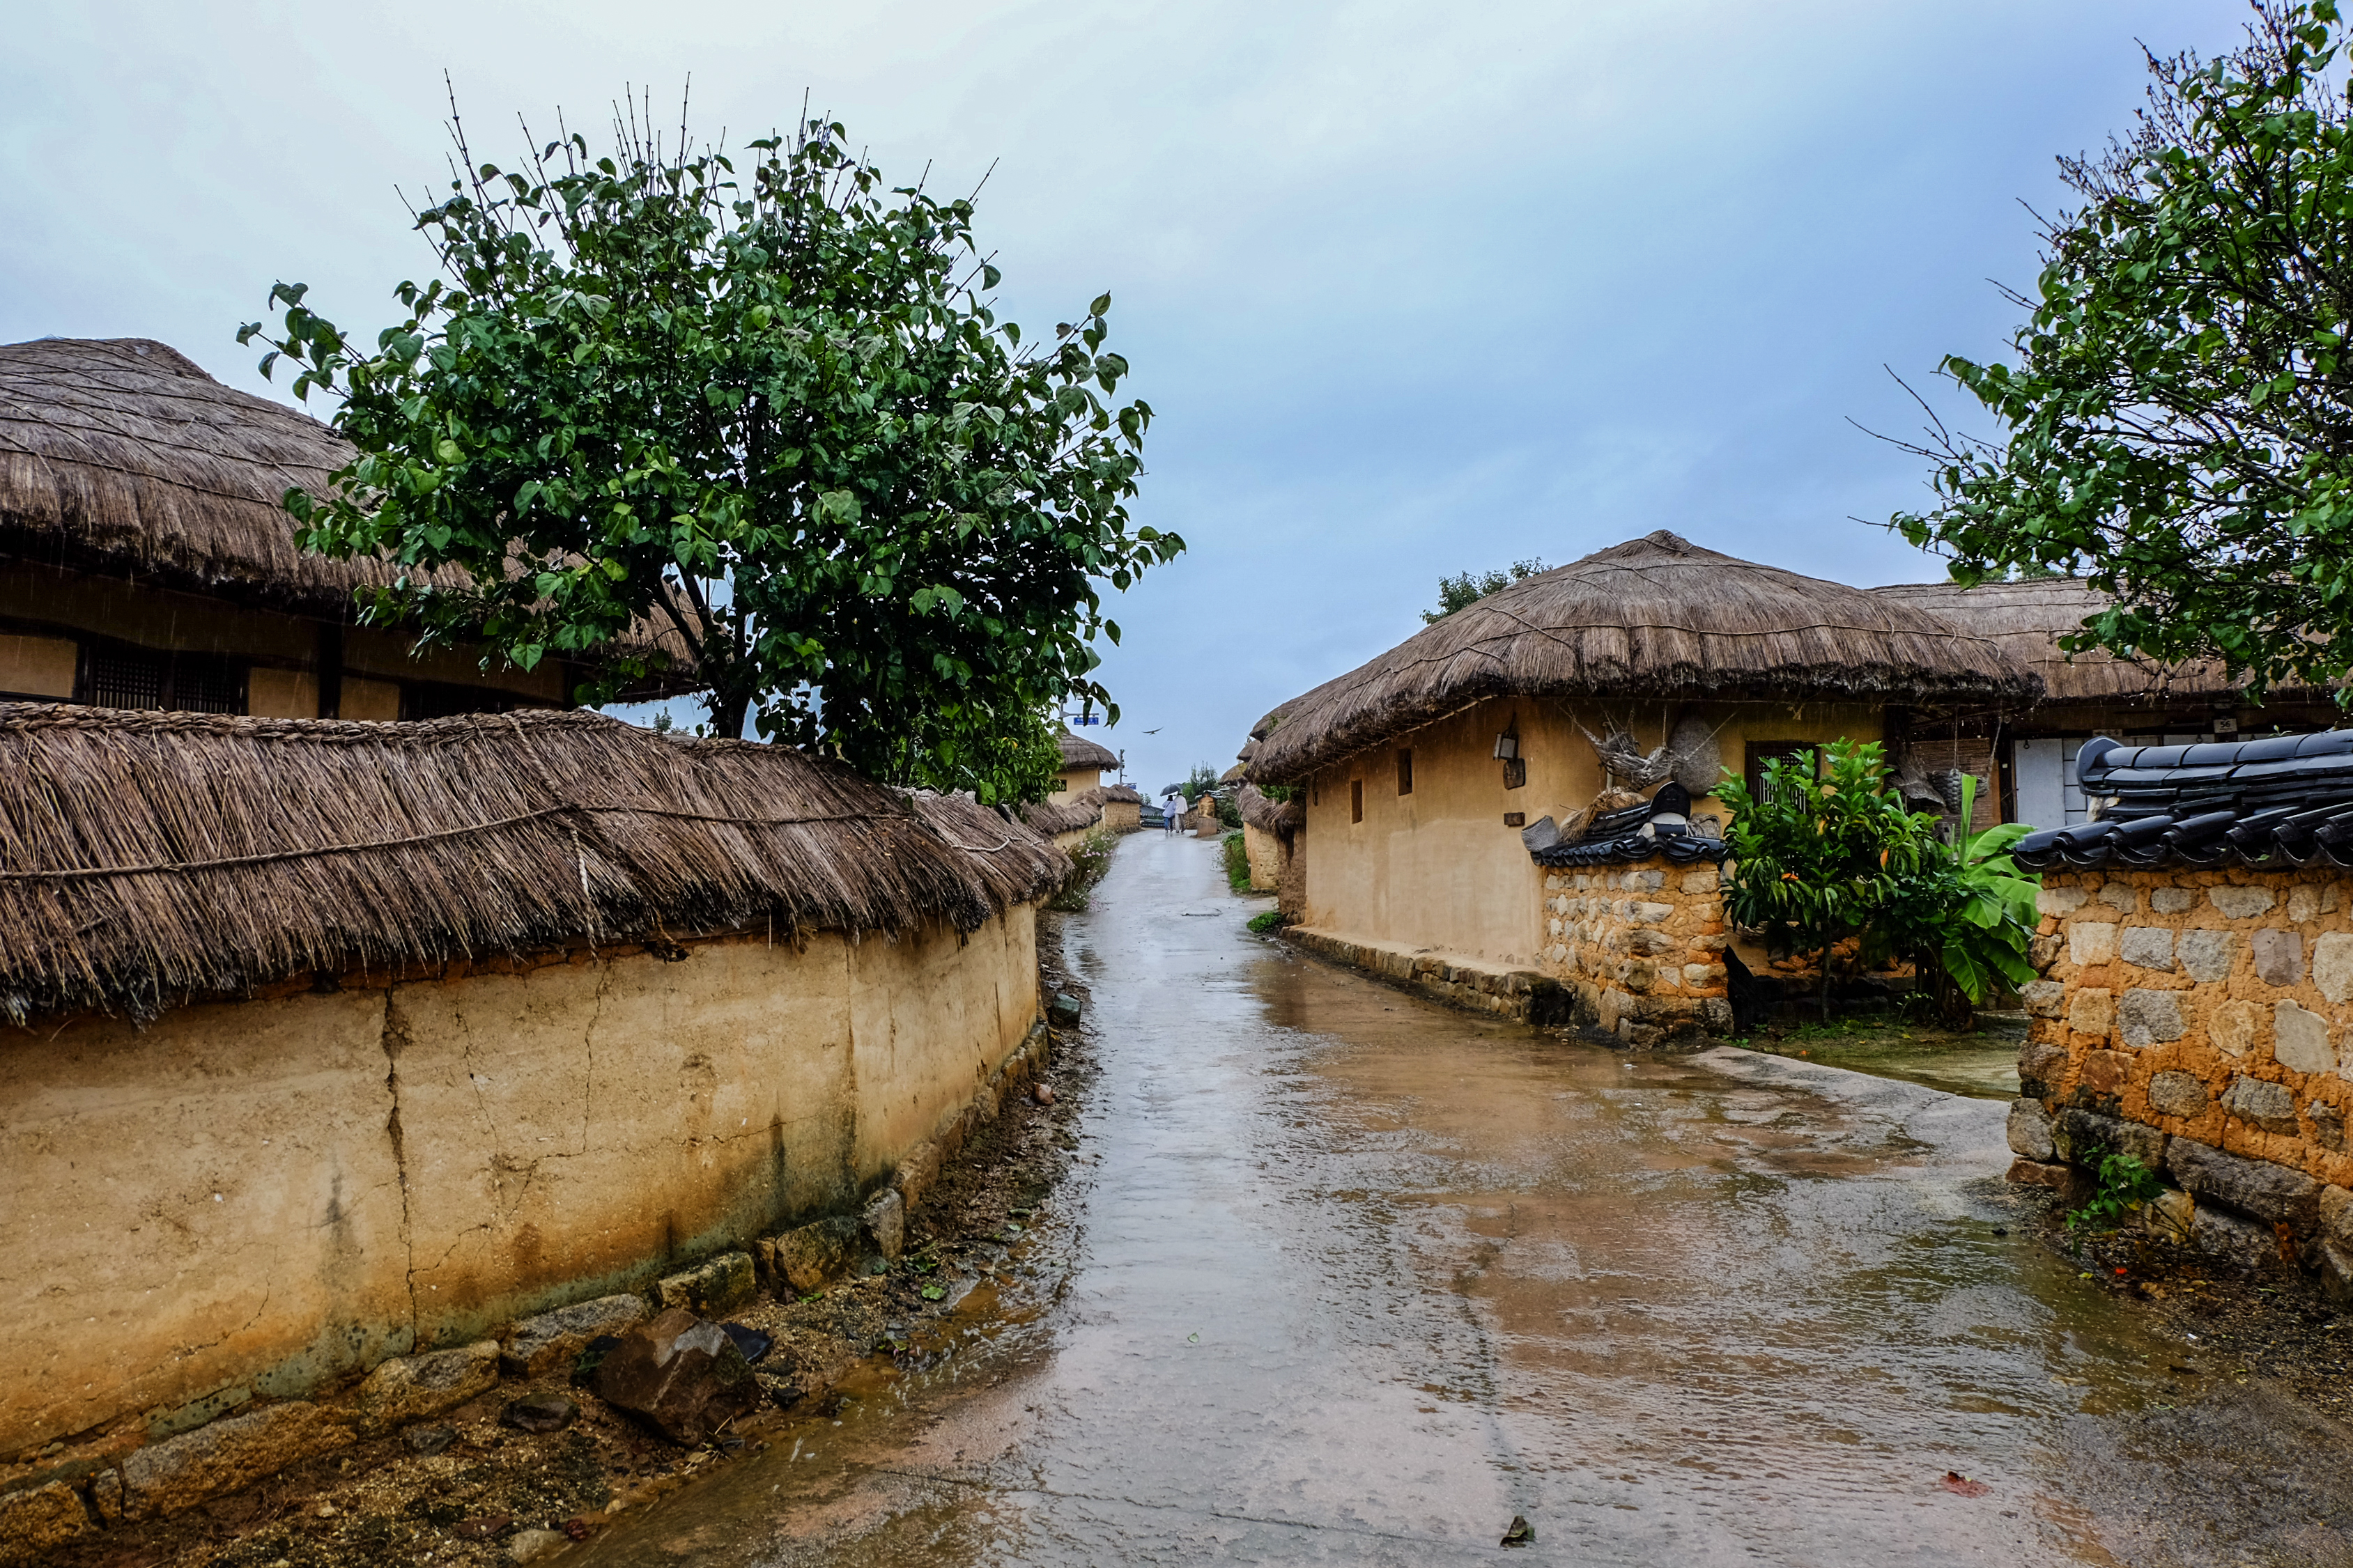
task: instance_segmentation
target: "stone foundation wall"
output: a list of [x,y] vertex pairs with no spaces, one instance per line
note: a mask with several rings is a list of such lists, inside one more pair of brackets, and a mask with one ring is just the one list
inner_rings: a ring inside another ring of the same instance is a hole
[[2353,878],[2335,869],[2051,871],[2045,875],[2033,960],[2042,977],[2021,991],[2032,1020],[2020,1065],[2024,1095],[2011,1122],[2020,1178],[2065,1185],[2104,1149],[2132,1152],[2179,1185],[2166,1208],[2178,1230],[2202,1229],[2203,1244],[2253,1258],[2289,1258],[2353,1288],[2353,1163],[2345,1134],[2353,1096]]
[[1727,942],[1717,865],[1711,863],[1684,867],[1654,863],[1627,867],[1547,870],[1543,888],[1544,973],[1558,981],[1573,997],[1571,1019],[1639,1047],[1694,1044],[1730,1033],[1734,1025],[1722,952]]

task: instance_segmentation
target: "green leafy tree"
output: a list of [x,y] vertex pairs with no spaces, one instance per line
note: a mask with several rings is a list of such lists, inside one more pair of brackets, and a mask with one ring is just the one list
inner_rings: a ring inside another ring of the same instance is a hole
[[[1113,400],[1130,368],[1105,346],[1108,294],[1039,345],[990,306],[999,270],[974,248],[972,202],[892,187],[823,120],[752,144],[745,170],[718,151],[664,151],[630,113],[604,157],[576,134],[530,151],[513,171],[475,162],[453,120],[462,172],[443,200],[415,214],[446,276],[396,289],[406,317],[365,349],[307,304],[301,283],[272,289],[283,324],[243,330],[298,370],[293,390],[340,397],[332,422],[358,448],[332,500],[289,495],[306,545],[337,555],[384,551],[415,571],[367,606],[417,626],[427,641],[473,642],[525,668],[552,655],[585,661],[581,700],[606,700],[651,661],[628,635],[650,625],[691,658],[718,735],[761,734],[833,753],[885,782],[977,789],[986,800],[1041,793],[1055,752],[1042,718],[1072,699],[1118,711],[1093,676],[1096,636],[1119,638],[1101,598],[1183,550],[1177,536],[1130,524],[1150,406]],[[462,566],[470,587],[431,587],[424,568]]]
[[2099,156],[2062,161],[2063,176],[2084,204],[2045,225],[2043,265],[2033,297],[2010,296],[2029,315],[2010,365],[1947,357],[1939,367],[1994,418],[1998,440],[1957,437],[1938,420],[1915,451],[1934,460],[1935,507],[1892,520],[1910,541],[1947,553],[1958,582],[2063,571],[2085,574],[2114,601],[2065,644],[2163,660],[2215,656],[2254,694],[2277,684],[2324,686],[2353,666],[2353,130],[2341,70],[2342,26],[2335,0],[2263,0],[2243,47],[2213,59],[2149,57],[2153,85],[2134,129]]
[[1490,571],[1474,574],[1468,571],[1451,577],[1441,577],[1439,582],[1439,605],[1436,610],[1419,612],[1425,625],[1432,625],[1475,602],[1513,584],[1549,569],[1542,560],[1529,559],[1513,563],[1507,571]]

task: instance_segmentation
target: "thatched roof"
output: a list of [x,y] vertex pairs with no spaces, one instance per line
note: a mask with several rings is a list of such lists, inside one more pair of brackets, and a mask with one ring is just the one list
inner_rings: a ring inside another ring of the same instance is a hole
[[1074,799],[1098,806],[1112,802],[1139,805],[1143,804],[1143,796],[1134,787],[1124,784],[1116,784],[1109,785],[1097,785],[1082,792]]
[[2106,607],[2109,600],[2088,583],[2073,577],[1984,584],[1970,589],[1950,582],[1892,585],[1873,590],[1873,594],[1926,609],[1965,629],[1998,640],[2014,661],[2042,677],[2048,702],[2126,702],[2170,698],[2190,700],[2230,699],[2236,691],[2219,660],[2192,660],[2171,666],[2121,659],[2097,649],[2069,657],[2058,646],[2059,636],[2082,629],[2084,620]]
[[100,1007],[144,1016],[191,996],[230,994],[315,973],[385,972],[566,946],[772,926],[780,940],[800,929],[896,930],[937,918],[966,931],[1060,884],[1068,861],[1033,832],[964,798],[901,795],[784,747],[666,738],[591,712],[535,711],[401,724],[273,720],[0,703],[0,1013],[14,1017]]
[[1115,769],[1120,765],[1118,755],[1094,741],[1062,729],[1056,737],[1063,769]]
[[1237,808],[1246,825],[1280,836],[1288,836],[1304,822],[1304,805],[1295,798],[1279,803],[1267,796],[1254,784],[1245,784],[1236,796]]
[[398,568],[383,559],[334,560],[301,552],[281,499],[290,487],[327,494],[327,476],[352,458],[351,447],[326,425],[276,403],[226,387],[173,348],[150,340],[41,340],[0,346],[0,535],[11,547],[71,564],[130,570],[199,592],[225,592],[308,613],[342,615],[351,608],[353,588],[393,583]]
[[1450,616],[1366,664],[1303,695],[1270,714],[1248,768],[1253,779],[1282,783],[1487,699],[1509,697],[1618,700],[1878,700],[1925,706],[2031,701],[2042,689],[2034,676],[2010,661],[1991,638],[1967,633],[1902,600],[1736,559],[1661,531],[1518,582]]
[[1036,832],[1049,837],[1066,833],[1083,830],[1095,826],[1101,819],[1100,805],[1084,802],[1082,796],[1065,800],[1042,802],[1022,807],[1020,814],[1024,822]]
[[[332,619],[351,618],[355,588],[394,584],[404,570],[386,557],[334,559],[301,552],[282,498],[290,488],[327,496],[329,476],[351,459],[354,450],[337,432],[305,414],[221,384],[176,350],[152,340],[45,340],[0,346],[0,551],[101,573],[138,574],[166,585]],[[640,624],[621,640],[630,648],[664,647],[678,673],[689,667],[685,645],[671,627]],[[464,587],[469,578],[448,566],[420,575],[441,587]],[[648,682],[648,689],[686,690],[691,678],[677,673]]]

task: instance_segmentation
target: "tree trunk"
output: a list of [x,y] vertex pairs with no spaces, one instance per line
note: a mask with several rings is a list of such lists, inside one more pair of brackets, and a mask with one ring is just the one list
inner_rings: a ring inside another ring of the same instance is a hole
[[1820,953],[1820,1002],[1822,1025],[1827,1028],[1831,1022],[1831,994],[1832,945],[1827,942]]
[[750,699],[746,696],[724,696],[713,691],[707,699],[712,731],[718,738],[740,741],[743,737]]

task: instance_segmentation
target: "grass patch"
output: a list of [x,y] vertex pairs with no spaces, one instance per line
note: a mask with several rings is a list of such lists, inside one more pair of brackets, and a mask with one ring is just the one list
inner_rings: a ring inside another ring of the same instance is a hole
[[1285,915],[1279,910],[1264,911],[1251,918],[1247,923],[1248,929],[1254,934],[1269,934],[1280,929],[1288,923]]
[[1246,846],[1243,834],[1238,831],[1225,834],[1221,839],[1221,849],[1225,869],[1230,889],[1238,895],[1250,891],[1250,874]]

